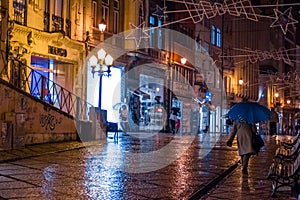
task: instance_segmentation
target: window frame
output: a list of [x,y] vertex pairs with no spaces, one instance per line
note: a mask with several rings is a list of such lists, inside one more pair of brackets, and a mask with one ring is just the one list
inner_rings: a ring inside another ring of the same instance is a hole
[[98,11],[97,10],[98,5],[97,1],[93,0],[92,3],[92,26],[96,28],[97,28],[98,25],[97,20]]
[[104,4],[106,3],[102,4],[102,19],[100,20],[104,19],[106,24],[106,28],[107,26],[106,30],[110,30],[108,29],[109,25],[109,8],[108,4]]
[[119,15],[119,10],[114,10],[114,20],[113,29],[113,33],[116,34],[119,32],[119,23],[120,19],[119,21],[120,17],[119,19],[120,13]]

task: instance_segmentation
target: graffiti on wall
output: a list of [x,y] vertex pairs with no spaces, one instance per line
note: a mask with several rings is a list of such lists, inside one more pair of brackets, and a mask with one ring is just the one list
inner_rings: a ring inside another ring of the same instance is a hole
[[[5,88],[0,87],[0,92],[1,90],[0,95],[0,100],[1,106],[4,102],[8,102],[9,99],[12,99],[11,91]],[[1,91],[2,90],[4,91]]]
[[40,125],[46,129],[44,130],[48,130],[48,127],[52,132],[55,129],[56,125],[61,123],[62,122],[62,118],[57,118],[53,115],[52,115],[49,113],[45,115],[43,114],[40,115]]

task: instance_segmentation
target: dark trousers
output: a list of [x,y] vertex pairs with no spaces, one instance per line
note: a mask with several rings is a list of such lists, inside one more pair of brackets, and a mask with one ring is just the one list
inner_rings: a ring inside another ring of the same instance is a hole
[[270,135],[278,134],[276,132],[277,127],[275,126],[277,126],[277,122],[270,122]]
[[241,155],[241,160],[243,169],[247,169],[248,168],[249,160],[251,156],[251,154],[243,154],[245,155]]
[[171,120],[170,118],[169,122],[170,120],[170,131],[171,133],[175,133],[175,120]]

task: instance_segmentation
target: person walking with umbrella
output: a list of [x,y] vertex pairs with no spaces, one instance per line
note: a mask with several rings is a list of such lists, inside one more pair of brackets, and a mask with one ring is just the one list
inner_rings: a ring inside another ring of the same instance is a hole
[[238,152],[241,158],[242,168],[242,173],[244,174],[248,174],[248,166],[249,160],[251,156],[252,155],[256,154],[256,150],[253,148],[252,143],[252,139],[253,133],[256,133],[256,125],[252,124],[249,124],[245,122],[234,122],[234,123],[230,136],[229,140],[227,141],[227,145],[231,147],[235,136],[237,136],[237,138]]
[[231,108],[227,114],[228,117],[234,121],[232,130],[229,138],[226,145],[231,147],[235,136],[237,136],[238,154],[240,155],[242,164],[242,173],[246,175],[248,174],[248,165],[251,155],[255,155],[260,150],[253,147],[253,136],[257,133],[256,123],[267,121],[270,119],[270,110],[266,107],[256,102],[250,102],[246,100],[236,104]]

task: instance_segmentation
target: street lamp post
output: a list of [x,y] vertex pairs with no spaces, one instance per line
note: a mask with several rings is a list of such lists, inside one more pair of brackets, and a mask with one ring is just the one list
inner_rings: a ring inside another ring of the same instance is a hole
[[[100,49],[97,53],[98,59],[96,56],[92,56],[89,60],[92,68],[93,79],[95,73],[98,73],[100,79],[99,82],[99,97],[98,106],[100,109],[101,111],[102,107],[102,80],[103,76],[105,76],[109,77],[111,72],[110,67],[111,67],[113,63],[113,57],[106,53],[104,49]],[[106,23],[104,19],[103,18],[99,25],[100,35],[100,42],[103,42],[104,40],[104,33],[106,29]],[[99,65],[99,69],[97,71],[96,69],[97,65]]]
[[[98,74],[100,78],[99,83],[99,97],[98,106],[101,110],[102,108],[102,78],[103,76],[107,76],[107,77],[111,76],[111,71],[110,67],[112,66],[113,62],[113,57],[105,52],[105,50],[101,49],[98,52],[98,58],[95,56],[94,55],[89,59],[92,70],[93,78],[95,73],[99,73]],[[96,70],[97,65],[99,65],[99,69]]]

